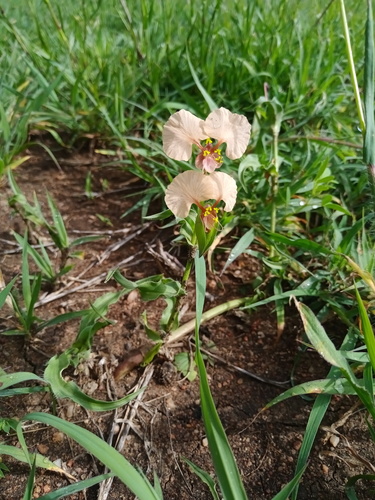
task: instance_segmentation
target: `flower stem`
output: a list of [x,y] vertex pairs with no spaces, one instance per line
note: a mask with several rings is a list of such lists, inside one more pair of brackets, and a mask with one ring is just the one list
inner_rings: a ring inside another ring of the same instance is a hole
[[345,8],[344,0],[340,0],[341,15],[343,24],[345,43],[346,41],[346,48],[350,71],[350,74],[354,93],[358,116],[362,133],[364,133],[366,127],[362,104],[361,101],[359,88],[357,80],[352,49],[351,45],[348,25]]
[[[278,144],[279,128],[276,123],[273,128],[273,158],[272,160],[274,169],[271,176],[271,192],[272,202],[271,219],[270,230],[272,234],[276,231],[277,211],[277,198],[279,186],[279,174],[278,151]],[[274,246],[270,248],[270,257],[274,256],[275,252]]]
[[[166,327],[166,329],[167,335],[177,322],[181,300],[182,296],[178,296],[175,302],[168,321]],[[181,285],[185,290],[187,283],[190,276],[194,261],[192,257],[189,257],[188,261],[187,261],[183,275],[181,281]]]

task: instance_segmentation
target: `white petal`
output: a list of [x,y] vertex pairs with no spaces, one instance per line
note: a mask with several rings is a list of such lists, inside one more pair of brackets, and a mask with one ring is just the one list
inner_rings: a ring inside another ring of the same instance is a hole
[[236,202],[237,193],[237,189],[236,182],[232,177],[225,173],[221,172],[214,172],[208,176],[212,185],[211,189],[212,189],[211,193],[213,194],[210,199],[220,200],[224,201],[225,205],[224,210],[228,212],[232,210]]
[[212,193],[213,187],[209,176],[205,175],[200,171],[186,171],[176,176],[166,190],[165,199],[166,205],[176,217],[183,218],[187,217],[189,213],[192,203],[197,204],[206,200],[213,199]]
[[238,159],[243,155],[249,142],[251,125],[250,124],[245,116],[233,113],[223,107],[212,111],[205,121],[203,128],[208,137],[214,138],[220,142],[225,142],[227,145],[226,152],[226,156],[231,159]]
[[178,160],[188,161],[192,154],[192,145],[197,144],[208,137],[203,130],[204,121],[198,118],[188,111],[184,110],[180,110],[172,115],[171,116],[163,128],[163,147],[164,151],[170,158]]

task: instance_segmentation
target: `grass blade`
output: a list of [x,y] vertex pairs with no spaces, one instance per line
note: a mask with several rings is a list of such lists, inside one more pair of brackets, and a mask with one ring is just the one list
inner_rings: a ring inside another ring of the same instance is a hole
[[219,500],[219,497],[216,490],[216,485],[214,481],[210,475],[204,470],[189,460],[185,458],[183,458],[184,462],[186,462],[192,470],[201,480],[204,484],[206,484],[209,489],[213,499],[215,500]]
[[375,373],[375,341],[374,332],[368,315],[364,305],[361,296],[356,288],[356,296],[361,320],[363,337],[364,337],[364,341],[366,345],[368,353],[372,368]]
[[215,103],[204,87],[200,81],[196,72],[191,62],[189,55],[187,53],[187,58],[190,70],[195,83],[201,93],[209,108],[211,112],[212,111],[218,108],[217,104]]
[[34,455],[32,466],[29,473],[27,482],[24,494],[22,500],[32,500],[33,494],[33,490],[35,481],[36,463],[36,459]]
[[200,382],[200,390],[202,413],[210,450],[214,466],[222,494],[225,499],[242,500],[248,499],[231,449],[226,435],[215,406],[209,386],[206,370],[199,346],[199,327],[202,316],[206,286],[206,271],[204,258],[195,256],[196,294],[196,329],[195,333],[196,351],[196,361],[199,372]]
[[[298,475],[307,468],[307,462],[314,442],[322,420],[329,406],[331,399],[330,395],[326,394],[319,394],[315,401],[310,413],[302,443],[299,453],[296,466],[295,474]],[[345,351],[354,348],[356,343],[356,336],[347,334],[341,347]],[[339,375],[339,371],[335,366],[329,370],[328,378],[334,379]],[[297,500],[298,490],[298,484],[292,493],[291,500]]]
[[[17,279],[17,276],[11,280],[5,287],[1,289],[0,294],[0,309],[2,308],[13,286]],[[1,270],[0,272],[0,287],[2,287],[4,283],[2,277]]]
[[10,456],[15,459],[24,463],[28,463],[30,464],[35,460],[36,467],[39,467],[58,472],[65,474],[63,470],[57,466],[46,457],[38,453],[34,454],[28,453],[26,458],[23,450],[14,446],[7,445],[0,443],[0,455],[6,455]]
[[247,249],[254,239],[254,229],[252,228],[243,235],[238,241],[230,253],[222,271],[221,274],[223,274],[228,266],[240,255]]
[[298,485],[304,472],[305,472],[306,466],[305,466],[298,472],[290,482],[285,485],[282,489],[272,500],[289,500],[290,496],[290,494],[295,492]]
[[372,403],[373,397],[362,384],[358,381],[350,367],[349,363],[340,351],[336,349],[333,343],[330,339],[322,326],[311,310],[305,305],[295,300],[296,305],[303,322],[306,334],[314,347],[321,356],[330,364],[339,368],[344,376],[353,387],[353,388],[370,414],[375,420],[375,409]]
[[77,493],[97,484],[102,481],[114,476],[115,475],[111,473],[107,473],[75,483],[65,487],[60,488],[41,497],[39,497],[39,500],[58,500],[72,494]]
[[[67,435],[103,463],[114,474],[141,500],[160,500],[160,496],[156,492],[148,480],[141,475],[119,452],[113,448],[100,438],[89,431],[79,426],[61,419],[55,416],[37,412],[33,412],[25,416],[22,421],[29,421],[33,420],[54,427]],[[21,441],[19,432],[19,439]]]
[[36,380],[40,382],[44,382],[44,380],[38,376],[33,373],[29,372],[14,372],[16,373],[6,374],[0,375],[0,392],[5,389],[12,386],[23,382],[32,380]]

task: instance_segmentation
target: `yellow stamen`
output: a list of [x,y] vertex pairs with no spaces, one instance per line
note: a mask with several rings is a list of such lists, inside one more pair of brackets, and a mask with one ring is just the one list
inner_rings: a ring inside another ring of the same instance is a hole
[[205,144],[211,144],[212,142],[213,141],[209,138],[207,138],[205,142],[207,143]]
[[203,156],[205,157],[210,155],[210,152],[208,150],[204,150],[203,152]]

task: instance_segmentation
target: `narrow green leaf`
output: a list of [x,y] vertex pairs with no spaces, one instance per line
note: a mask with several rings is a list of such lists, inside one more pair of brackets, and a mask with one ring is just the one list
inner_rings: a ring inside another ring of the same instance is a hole
[[204,470],[186,458],[182,458],[185,463],[189,465],[189,466],[192,470],[201,480],[204,484],[206,484],[209,489],[213,499],[215,500],[219,500],[219,498],[218,494],[216,490],[216,485],[209,473]]
[[72,247],[88,243],[102,239],[103,239],[103,236],[97,235],[90,235],[82,237],[75,239],[72,243],[71,241],[70,247]]
[[373,329],[368,315],[361,297],[356,287],[355,291],[361,320],[362,331],[367,349],[372,368],[375,373],[375,338]]
[[43,252],[43,258],[27,241],[25,242],[25,238],[15,232],[12,233],[14,237],[20,245],[21,247],[25,246],[29,255],[31,256],[36,264],[43,273],[48,279],[54,279],[55,275],[52,264],[48,256],[45,251],[44,247],[41,244],[41,250],[45,252]]
[[[11,290],[17,279],[17,276],[13,278],[0,292],[0,309],[1,309],[6,301],[7,297],[9,294]],[[2,285],[0,280],[0,286]],[[0,277],[1,279],[1,275],[0,273]]]
[[306,466],[305,466],[298,472],[290,482],[285,485],[279,493],[275,496],[274,496],[272,500],[289,500],[290,496],[296,489],[306,468]]
[[31,301],[31,290],[29,270],[28,256],[27,247],[27,233],[26,231],[24,238],[22,246],[22,263],[21,267],[22,271],[22,290],[23,298],[25,305],[27,311]]
[[372,2],[371,0],[367,0],[368,9],[367,10],[367,15],[365,39],[364,84],[364,100],[365,122],[366,126],[364,136],[364,161],[367,166],[375,167],[375,139],[374,135],[375,131],[374,120],[374,40],[373,23]]
[[58,500],[67,496],[77,493],[97,484],[115,475],[112,473],[108,473],[97,476],[75,483],[69,485],[58,489],[43,496],[39,497],[39,500]]
[[36,453],[37,454],[28,453],[26,458],[24,451],[18,447],[7,445],[0,443],[0,455],[7,455],[12,457],[15,459],[24,463],[32,463],[35,458],[36,467],[39,467],[58,472],[64,473],[64,471],[47,458],[40,454]]
[[254,239],[254,229],[252,228],[244,234],[238,241],[231,251],[225,264],[221,273],[222,275],[228,266],[240,255],[247,249]]
[[355,485],[358,480],[366,480],[374,482],[375,480],[375,475],[373,474],[358,474],[349,478],[345,487],[345,492],[349,500],[358,500],[358,498],[355,492]]
[[213,111],[218,108],[218,107],[201,83],[197,74],[192,64],[190,59],[189,54],[187,54],[187,58],[190,70],[195,83],[202,95],[208,106],[211,112],[212,111]]
[[0,375],[0,392],[5,389],[14,385],[25,382],[25,381],[36,380],[40,382],[44,382],[44,380],[33,373],[27,372],[14,372],[16,373],[6,374]]
[[357,380],[346,359],[339,350],[337,350],[320,323],[311,310],[305,305],[295,300],[296,305],[303,321],[305,331],[311,343],[321,356],[329,363],[339,368],[345,377],[353,387],[358,396],[369,412],[375,420],[375,408],[373,404],[373,395],[368,393],[365,387],[361,381]]
[[368,175],[372,196],[373,205],[375,208],[375,136],[374,113],[374,36],[373,19],[372,0],[367,0],[368,9],[367,10],[367,16],[365,40],[365,53],[364,76],[364,100],[365,122],[366,126],[364,131],[363,154],[364,161],[368,169]]
[[33,490],[35,481],[36,463],[36,459],[34,455],[32,463],[32,466],[29,473],[28,478],[26,485],[26,486],[22,500],[32,500],[33,494]]
[[143,218],[146,220],[152,221],[157,220],[163,220],[171,216],[172,214],[171,210],[169,209],[163,211],[152,215],[146,216]]
[[58,242],[54,241],[58,246],[59,249],[65,249],[69,248],[69,240],[68,236],[62,216],[57,207],[51,196],[47,192],[47,198],[54,224],[54,227],[57,233],[58,238]]
[[[310,413],[302,443],[299,452],[295,470],[295,475],[297,475],[306,468],[311,451],[317,434],[324,416],[329,406],[331,399],[330,395],[326,394],[319,394],[316,399]],[[343,351],[354,348],[356,343],[356,336],[349,332],[346,336],[342,344],[341,349]],[[340,374],[339,368],[332,367],[328,374],[328,378],[336,379]],[[298,494],[298,484],[291,495],[291,500],[297,500]]]
[[[346,378],[341,377],[339,378],[330,378],[311,381],[302,383],[291,388],[276,397],[264,407],[264,410],[269,408],[291,397],[312,394],[347,395],[355,395],[357,392]],[[363,381],[358,381],[358,386],[364,387]]]
[[85,450],[93,455],[106,466],[141,500],[161,500],[160,497],[149,482],[116,450],[94,434],[83,428],[70,422],[65,421],[55,416],[43,413],[34,412],[27,415],[23,418],[23,421],[29,421],[34,420],[43,424],[52,426],[64,433],[82,446]]
[[200,390],[202,413],[212,459],[222,494],[225,499],[246,500],[247,498],[237,465],[215,406],[209,386],[207,375],[203,359],[200,350],[199,327],[202,316],[205,297],[206,283],[206,271],[204,258],[197,255],[195,259],[196,299],[196,329],[195,333],[196,353],[196,359],[200,380]]
[[[277,335],[279,339],[284,330],[285,326],[285,312],[284,301],[280,300],[276,300],[275,303],[276,314],[277,320]],[[282,286],[282,280],[280,279],[276,279],[274,283],[274,291],[275,295],[280,295],[283,293]]]

